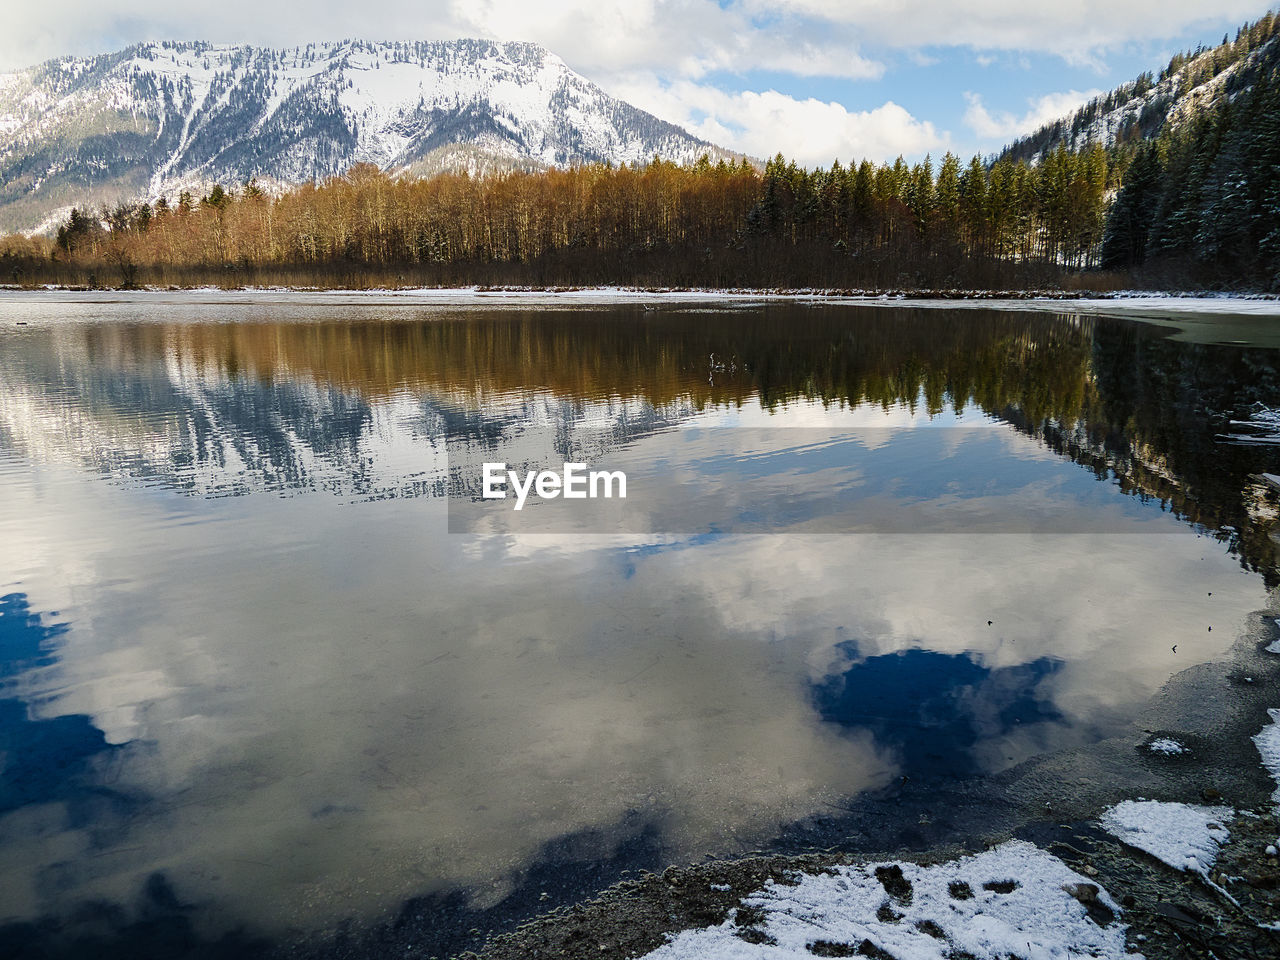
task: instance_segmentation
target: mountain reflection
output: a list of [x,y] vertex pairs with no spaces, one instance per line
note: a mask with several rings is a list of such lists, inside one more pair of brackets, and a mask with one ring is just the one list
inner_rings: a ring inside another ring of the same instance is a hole
[[0,443],[34,458],[70,459],[110,475],[127,476],[203,495],[319,489],[357,498],[444,494],[444,442],[462,442],[499,455],[535,426],[551,431],[550,451],[566,459],[625,445],[710,409],[756,404],[773,411],[801,401],[845,408],[904,408],[924,417],[972,407],[1029,435],[1141,499],[1153,498],[1177,515],[1228,540],[1247,566],[1275,581],[1274,513],[1255,473],[1277,469],[1277,453],[1217,442],[1222,424],[1258,403],[1280,406],[1280,378],[1272,351],[1177,342],[1137,325],[1105,319],[967,311],[959,317],[934,310],[776,305],[748,310],[610,308],[606,316],[584,311],[502,310],[300,322],[144,323],[85,324],[29,333],[0,354]]

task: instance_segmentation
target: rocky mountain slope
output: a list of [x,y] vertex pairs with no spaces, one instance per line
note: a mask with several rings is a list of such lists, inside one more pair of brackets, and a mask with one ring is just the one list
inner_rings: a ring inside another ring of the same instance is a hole
[[182,188],[239,183],[255,177],[264,185],[295,184],[339,174],[360,161],[418,173],[465,169],[473,173],[597,161],[635,162],[657,157],[690,162],[705,152],[716,158],[730,154],[602,91],[541,46],[527,43],[460,40],[447,42],[340,42],[285,49],[170,42],[141,44],[113,54],[84,59],[62,58],[0,77],[0,230],[32,229],[64,217],[69,207],[171,195]]

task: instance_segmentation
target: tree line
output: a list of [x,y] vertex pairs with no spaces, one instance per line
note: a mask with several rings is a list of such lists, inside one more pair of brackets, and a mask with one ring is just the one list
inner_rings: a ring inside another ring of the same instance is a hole
[[339,177],[270,197],[251,182],[231,191],[218,185],[201,198],[189,194],[93,212],[74,209],[51,242],[13,238],[0,244],[0,266],[18,282],[51,278],[118,286],[146,283],[249,283],[273,280],[314,285],[521,283],[564,285],[619,283],[655,286],[1016,287],[1058,283],[1066,272],[1099,264],[1107,193],[1118,175],[1101,147],[1075,152],[1059,149],[1034,165],[1005,159],[988,166],[976,156],[965,165],[950,152],[936,164],[930,159],[807,169],[778,156],[761,167],[742,161],[678,165],[657,159],[642,165],[598,164],[479,177],[452,172],[425,178],[395,177],[364,163]]

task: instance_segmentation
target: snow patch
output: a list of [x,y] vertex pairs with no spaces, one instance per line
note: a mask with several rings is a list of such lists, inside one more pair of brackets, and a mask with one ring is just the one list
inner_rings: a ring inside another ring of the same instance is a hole
[[[858,949],[866,942],[902,960],[941,960],[962,951],[982,960],[1010,957],[1065,958],[1070,954],[1114,958],[1139,957],[1125,952],[1125,925],[1113,922],[1102,928],[1089,917],[1084,906],[1065,887],[1095,892],[1097,900],[1118,915],[1120,911],[1108,894],[1068,868],[1062,861],[1027,842],[1011,841],[984,853],[928,867],[905,863],[838,867],[829,874],[802,876],[795,887],[772,882],[743,904],[764,911],[764,921],[753,927],[765,936],[756,944],[741,938],[733,917],[719,926],[683,932],[647,956],[647,960],[809,960],[818,953],[810,947],[824,941],[827,950]],[[910,903],[890,896],[874,871],[887,866],[899,868],[911,889]]]
[[1221,823],[1234,813],[1230,807],[1220,806],[1208,807],[1169,802],[1142,800],[1122,802],[1106,811],[1101,818],[1102,826],[1126,844],[1149,853],[1172,867],[1205,876],[1216,859],[1220,845],[1229,840],[1229,831]]
[[1149,751],[1169,756],[1179,755],[1190,752],[1189,748],[1179,741],[1175,739],[1167,737],[1162,737],[1151,740],[1146,746]]
[[[1245,444],[1263,444],[1272,445],[1280,443],[1280,411],[1256,402],[1250,410],[1246,420],[1229,420],[1229,432],[1222,439]],[[1267,473],[1261,473],[1261,478],[1269,486],[1280,490],[1280,477]]]
[[[1262,758],[1263,764],[1272,778],[1280,785],[1280,713],[1278,709],[1269,709],[1268,712],[1271,722],[1252,738]],[[1271,797],[1274,802],[1280,805],[1280,787],[1279,785]]]

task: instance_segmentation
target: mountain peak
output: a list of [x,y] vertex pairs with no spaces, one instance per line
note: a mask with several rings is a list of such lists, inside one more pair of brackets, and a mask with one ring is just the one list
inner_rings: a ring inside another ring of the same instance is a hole
[[71,207],[158,196],[256,178],[266,183],[297,184],[340,174],[356,163],[372,163],[386,170],[432,173],[450,169],[479,173],[595,162],[636,163],[657,157],[678,162],[732,155],[604,92],[541,45],[519,40],[375,41],[349,39],[282,48],[216,44],[200,41],[153,41],[90,58],[62,57],[0,79],[0,228],[29,229]]

